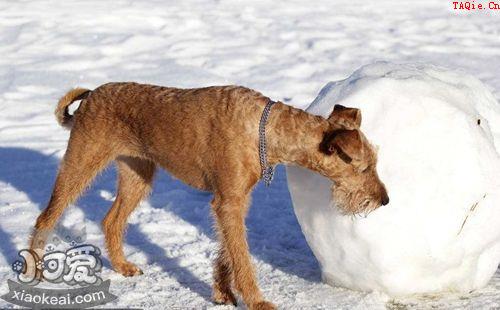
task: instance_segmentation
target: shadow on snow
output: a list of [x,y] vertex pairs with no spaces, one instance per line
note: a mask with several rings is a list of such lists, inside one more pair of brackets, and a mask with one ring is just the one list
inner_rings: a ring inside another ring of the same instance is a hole
[[[287,186],[284,167],[278,167],[273,184],[269,189],[259,183],[253,194],[252,206],[247,217],[248,239],[252,254],[276,268],[310,281],[320,281],[320,274],[318,264],[307,244],[294,214]],[[0,181],[7,183],[29,196],[29,199],[41,209],[45,208],[51,193],[59,162],[58,158],[25,148],[9,147],[0,147]],[[162,171],[157,175],[150,199],[150,203],[153,208],[163,208],[196,227],[202,233],[214,239],[209,203],[211,194],[195,190],[172,178],[166,173]],[[149,264],[158,263],[164,271],[176,278],[180,284],[187,287],[206,299],[210,299],[211,289],[210,285],[199,279],[187,269],[179,265],[176,259],[167,257],[163,248],[152,242],[150,238],[142,232],[137,224],[128,224],[126,241],[140,249],[147,256]],[[111,204],[98,194],[102,190],[114,192],[116,175],[115,169],[108,169],[94,181],[92,189],[83,195],[78,204],[84,213],[87,220],[100,224]],[[14,244],[12,236],[0,226],[0,250],[9,261],[15,258],[18,250]],[[26,231],[26,243],[30,232]],[[105,261],[106,266],[110,266],[109,261]]]

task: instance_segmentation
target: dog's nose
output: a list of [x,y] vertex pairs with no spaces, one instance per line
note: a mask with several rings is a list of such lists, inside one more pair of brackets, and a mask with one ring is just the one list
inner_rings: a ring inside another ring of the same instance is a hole
[[388,204],[390,200],[387,194],[384,194],[381,201],[382,205],[384,205],[384,206]]

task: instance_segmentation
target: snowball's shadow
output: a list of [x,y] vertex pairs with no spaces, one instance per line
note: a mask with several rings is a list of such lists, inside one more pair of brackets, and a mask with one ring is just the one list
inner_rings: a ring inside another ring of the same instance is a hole
[[[41,210],[45,208],[51,193],[58,167],[59,161],[56,157],[40,153],[29,149],[12,147],[0,147],[0,181],[7,183],[26,194],[32,202],[38,205]],[[179,265],[176,260],[165,256],[164,249],[153,243],[134,225],[129,225],[126,239],[132,240],[134,245],[141,249],[148,258],[148,263],[161,263],[162,268],[181,283],[204,298],[209,300],[211,291],[210,285],[200,280],[187,269]],[[111,203],[103,199],[99,194],[100,190],[115,192],[116,169],[108,169],[99,177],[95,180],[91,190],[84,194],[78,203],[87,220],[94,221],[98,226],[109,209]],[[13,236],[0,226],[0,250],[5,257],[10,260],[16,258],[18,250],[13,242]],[[103,257],[106,266],[110,268],[110,263]],[[26,245],[28,238],[30,231],[26,231]]]

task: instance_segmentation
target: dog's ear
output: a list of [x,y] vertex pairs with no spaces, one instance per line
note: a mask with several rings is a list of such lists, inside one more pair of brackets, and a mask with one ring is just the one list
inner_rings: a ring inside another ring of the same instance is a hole
[[361,159],[363,149],[363,145],[361,136],[359,130],[338,129],[324,134],[323,140],[320,145],[320,151],[328,155],[337,154],[344,162],[349,163],[354,159]]
[[335,105],[333,110],[328,119],[332,125],[336,128],[353,129],[359,129],[361,125],[361,119],[362,121],[361,112],[359,109],[353,108],[345,107],[341,105]]

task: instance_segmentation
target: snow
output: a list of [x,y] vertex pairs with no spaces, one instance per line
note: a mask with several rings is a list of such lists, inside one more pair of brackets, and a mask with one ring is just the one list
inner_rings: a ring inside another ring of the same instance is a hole
[[[485,82],[498,100],[500,92],[500,28],[497,11],[455,12],[447,1],[434,0],[414,1],[316,1],[312,4],[306,1],[160,1],[156,0],[74,1],[0,1],[0,295],[7,291],[6,280],[15,277],[9,266],[16,258],[16,251],[26,247],[28,234],[37,216],[48,200],[59,162],[64,153],[69,133],[56,124],[53,113],[57,99],[73,86],[93,88],[110,81],[135,81],[182,87],[195,87],[219,84],[240,84],[254,88],[277,100],[281,100],[298,107],[307,107],[327,82],[345,78],[362,65],[381,60],[396,62],[429,62],[450,68],[460,68]],[[211,263],[216,247],[208,203],[211,196],[195,191],[162,173],[158,177],[152,194],[131,217],[126,239],[126,255],[146,272],[142,277],[125,278],[110,270],[109,261],[105,260],[103,277],[111,280],[111,291],[120,297],[109,307],[131,307],[152,309],[185,308],[232,309],[210,303]],[[500,271],[496,273],[487,286],[470,294],[449,294],[394,298],[382,293],[362,293],[322,283],[319,265],[309,247],[293,212],[284,169],[280,167],[270,189],[259,186],[253,196],[253,204],[247,220],[249,241],[263,294],[283,309],[305,309],[465,308],[490,308],[500,306]],[[99,224],[114,198],[116,173],[111,167],[97,179],[93,186],[65,215],[65,224],[86,223],[87,241],[103,248],[103,237]],[[0,299],[0,307],[10,307]]]
[[494,274],[500,261],[500,183],[497,177],[500,173],[500,134],[493,135],[490,126],[497,132],[500,125],[500,106],[491,93],[480,81],[466,74],[429,65],[415,64],[395,65],[384,61],[360,68],[345,80],[328,83],[306,111],[328,118],[335,104],[358,108],[362,111],[363,121],[361,129],[378,149],[378,170],[381,180],[386,184],[391,200],[390,205],[377,209],[365,218],[356,218],[338,211],[329,194],[332,182],[302,168],[291,167],[287,169],[290,189],[296,214],[308,242],[319,261],[325,282],[358,290],[381,291],[393,296],[448,291],[468,292],[483,287]]

